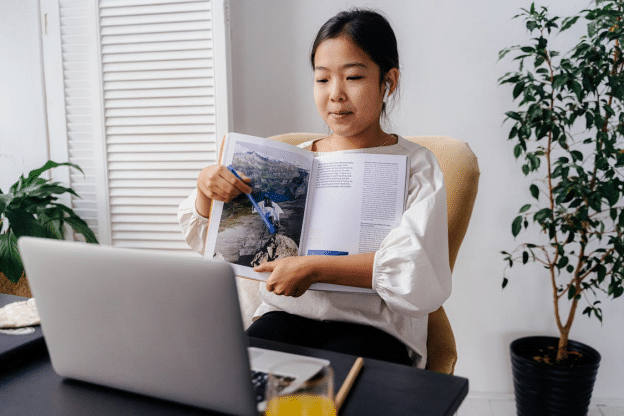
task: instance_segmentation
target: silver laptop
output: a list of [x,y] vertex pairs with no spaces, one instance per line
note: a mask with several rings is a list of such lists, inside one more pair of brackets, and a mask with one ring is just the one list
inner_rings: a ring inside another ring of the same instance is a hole
[[[274,364],[293,356],[285,353],[248,347],[243,325],[233,270],[227,263],[179,255],[167,255],[153,252],[47,239],[23,237],[17,242],[42,322],[42,329],[54,369],[59,375],[212,410],[238,415],[255,415],[264,408],[262,379]],[[293,374],[288,374],[292,389],[315,374],[328,361],[305,356],[310,364],[293,370]],[[260,386],[260,390],[254,390],[252,379]]]

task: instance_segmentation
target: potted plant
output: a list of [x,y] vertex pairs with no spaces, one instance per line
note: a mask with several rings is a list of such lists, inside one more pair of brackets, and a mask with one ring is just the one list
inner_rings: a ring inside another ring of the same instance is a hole
[[[499,78],[499,84],[511,84],[514,100],[519,99],[518,109],[505,114],[512,124],[509,136],[516,159],[522,159],[522,172],[531,179],[529,189],[532,200],[521,207],[511,226],[513,237],[517,236],[525,229],[535,226],[539,231],[537,241],[524,242],[510,252],[502,251],[507,265],[503,279],[503,289],[507,284],[506,271],[516,264],[540,263],[549,279],[559,338],[531,337],[513,341],[511,348],[518,415],[585,415],[587,411],[600,357],[593,348],[570,340],[570,330],[580,306],[585,305],[582,313],[602,321],[601,298],[617,298],[623,294],[624,260],[624,152],[624,61],[621,44],[624,40],[623,4],[621,0],[595,0],[591,8],[564,19],[549,15],[547,8],[533,5],[516,16],[523,18],[531,37],[529,44],[502,49],[499,60],[510,54],[519,68]],[[569,52],[562,54],[549,48],[549,39],[553,32],[563,33],[579,21],[587,22],[587,32]]]
[[69,163],[58,163],[49,161],[40,168],[31,171],[27,177],[21,176],[17,182],[10,187],[8,193],[4,193],[0,189],[0,293],[7,293],[25,296],[30,296],[30,292],[25,279],[21,279],[24,274],[24,270],[17,246],[17,239],[21,236],[30,236],[59,239],[64,239],[66,225],[72,228],[75,233],[82,234],[88,243],[98,243],[95,235],[85,222],[70,208],[58,202],[58,195],[69,193],[78,196],[73,190],[47,179],[40,178],[41,173],[59,166],[70,166],[82,172],[79,166]]

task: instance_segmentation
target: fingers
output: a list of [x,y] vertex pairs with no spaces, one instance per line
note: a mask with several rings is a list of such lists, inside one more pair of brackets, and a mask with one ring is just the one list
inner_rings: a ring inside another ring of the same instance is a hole
[[[261,273],[265,272],[272,273],[275,267],[274,262],[268,261],[254,267],[253,270],[256,272]],[[266,287],[267,291],[272,292],[276,291],[277,282],[269,276],[266,282]],[[275,293],[278,294],[283,294],[281,293]]]
[[244,193],[249,194],[253,189],[246,184],[251,182],[251,179],[242,173],[237,171],[237,173],[242,179],[242,181],[239,179],[227,169],[225,169],[228,175],[226,175],[226,180],[240,192],[238,193]]
[[266,286],[267,291],[272,292],[277,295],[294,297],[296,298],[302,296],[306,292],[307,288],[303,287],[283,287],[280,285],[274,284],[270,284],[268,281]]
[[203,169],[198,178],[198,189],[208,198],[225,202],[229,202],[241,193],[249,193],[253,190],[246,184],[252,181],[246,175],[237,172],[243,180],[239,179],[223,165],[214,165]]
[[257,272],[272,272],[274,269],[274,262],[272,262],[268,261],[270,262],[265,262],[259,265],[254,267],[253,270]]
[[279,281],[279,276],[272,274],[276,267],[276,261],[268,261],[254,267],[253,270],[260,273],[265,272],[271,273],[265,283],[267,291],[272,292],[279,295],[285,295],[283,288],[283,283]]
[[311,285],[311,280],[301,273],[293,263],[296,263],[296,258],[290,257],[264,263],[253,268],[255,272],[269,272],[271,273],[266,282],[266,290],[275,294],[284,296],[299,297],[303,295]]
[[276,295],[285,296],[298,297],[302,295],[304,291],[297,287],[293,287],[282,282],[267,280],[266,285],[266,290],[275,294]]

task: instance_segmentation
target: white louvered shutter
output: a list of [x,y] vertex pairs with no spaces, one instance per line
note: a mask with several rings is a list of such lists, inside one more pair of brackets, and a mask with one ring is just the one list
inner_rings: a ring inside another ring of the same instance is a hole
[[[228,129],[227,87],[215,88],[215,74],[219,74],[221,84],[227,86],[226,26],[217,20],[226,21],[223,3],[216,3],[222,9],[215,14],[214,1],[170,0],[100,0],[98,4],[83,0],[59,0],[59,7],[68,154],[69,160],[88,170],[86,181],[79,175],[71,174],[71,185],[84,199],[73,200],[76,211],[98,230],[101,242],[116,246],[184,252],[189,250],[181,235],[176,215],[178,205],[194,189],[199,171],[216,160],[217,139]],[[216,37],[214,21],[220,32]]]

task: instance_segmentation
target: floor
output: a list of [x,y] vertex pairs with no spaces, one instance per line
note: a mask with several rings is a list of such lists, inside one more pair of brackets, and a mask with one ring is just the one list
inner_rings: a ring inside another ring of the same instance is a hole
[[[469,394],[460,407],[455,416],[516,416],[515,402],[513,395],[501,395],[493,396]],[[588,412],[588,416],[624,416],[624,403],[613,401],[597,400],[591,404]]]

